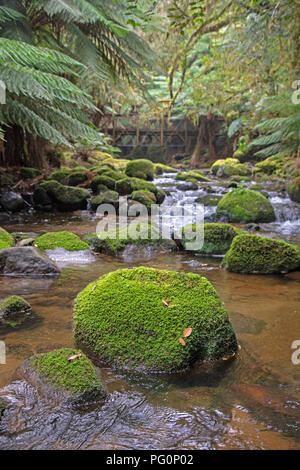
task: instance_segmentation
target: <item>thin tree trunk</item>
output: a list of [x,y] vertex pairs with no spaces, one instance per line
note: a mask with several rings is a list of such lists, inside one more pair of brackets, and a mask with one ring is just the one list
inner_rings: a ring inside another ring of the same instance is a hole
[[207,126],[208,128],[209,146],[209,148],[210,160],[216,161],[216,153],[214,145],[214,123],[212,120],[208,120]]
[[28,156],[27,166],[42,169],[45,165],[46,148],[47,142],[43,139],[39,137],[36,137],[30,134],[26,134],[26,140]]
[[16,125],[6,128],[5,132],[4,155],[4,164],[8,167],[17,166],[19,167],[23,165],[26,159],[24,148],[24,138],[25,138],[23,129]]
[[205,132],[206,124],[206,116],[201,116],[200,120],[200,124],[198,133],[196,146],[192,155],[191,163],[191,167],[194,168],[200,164],[201,158],[201,152],[203,144],[203,140]]

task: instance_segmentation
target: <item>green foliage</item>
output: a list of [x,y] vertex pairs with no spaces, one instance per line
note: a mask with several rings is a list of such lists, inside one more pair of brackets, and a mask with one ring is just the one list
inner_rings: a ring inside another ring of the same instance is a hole
[[[192,273],[181,273],[141,267],[132,269],[122,269],[102,276],[99,280],[88,285],[77,297],[74,309],[74,333],[76,342],[98,357],[102,362],[117,368],[138,369],[156,372],[170,372],[184,369],[196,360],[217,360],[234,353],[237,348],[237,342],[225,309],[212,285],[204,278]],[[185,340],[186,346],[181,345],[179,340],[186,328],[192,328],[192,334]],[[163,300],[168,301],[168,306],[164,305]]]
[[269,200],[261,194],[255,191],[242,188],[237,188],[224,195],[218,204],[216,214],[218,216],[226,216],[230,222],[271,222],[275,220],[275,215],[273,207]]
[[88,250],[89,248],[88,244],[82,241],[78,236],[73,233],[65,231],[60,232],[55,232],[47,233],[36,238],[35,242],[35,246],[37,246],[43,252],[47,250],[54,250],[57,248],[63,248],[66,250],[71,251]]
[[282,241],[261,237],[254,235],[244,234],[238,236],[234,239],[230,249],[225,256],[222,266],[231,271],[245,273],[260,273],[264,274],[279,273],[283,273],[295,270],[300,268],[300,250],[299,246],[292,245]]

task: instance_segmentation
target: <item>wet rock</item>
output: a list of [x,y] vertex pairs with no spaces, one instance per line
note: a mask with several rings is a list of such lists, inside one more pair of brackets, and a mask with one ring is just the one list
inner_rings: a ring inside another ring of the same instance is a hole
[[20,240],[17,245],[18,247],[22,247],[31,246],[34,244],[35,240],[35,238],[28,238],[26,239]]
[[32,313],[32,309],[29,303],[21,297],[17,296],[12,296],[7,298],[0,303],[0,326],[8,326],[15,327],[21,325]]
[[242,228],[246,231],[251,232],[255,232],[260,230],[260,226],[258,224],[252,223],[248,223],[250,224],[247,224]]
[[37,207],[46,207],[50,208],[50,205],[61,211],[74,211],[80,209],[86,209],[87,205],[87,199],[91,196],[88,190],[82,188],[69,186],[64,185],[54,180],[49,180],[41,183],[34,193],[33,200]]
[[24,206],[24,202],[23,197],[13,191],[9,191],[5,193],[0,197],[0,203],[6,211],[15,212],[22,210]]
[[7,403],[1,398],[0,399],[0,421],[7,406]]
[[106,396],[106,391],[104,386],[100,380],[92,363],[81,351],[69,348],[62,348],[48,353],[35,355],[28,359],[17,371],[17,377],[23,379],[36,389],[41,396],[46,400],[50,402],[58,403],[69,406],[76,405],[84,405],[98,401],[103,401]]
[[298,179],[292,182],[288,185],[287,189],[289,196],[292,201],[300,203],[300,178],[298,178]]
[[60,270],[49,258],[41,254],[35,247],[14,247],[12,248],[0,250],[0,274],[6,275],[27,276],[55,276],[60,274]]

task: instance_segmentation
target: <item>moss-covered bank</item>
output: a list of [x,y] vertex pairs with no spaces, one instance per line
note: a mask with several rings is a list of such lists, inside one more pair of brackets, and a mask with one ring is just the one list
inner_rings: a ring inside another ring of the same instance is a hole
[[13,237],[6,231],[2,228],[0,226],[0,250],[13,247],[15,243]]
[[71,251],[88,250],[89,248],[88,244],[82,241],[78,236],[73,233],[66,231],[60,232],[53,232],[47,233],[36,238],[35,242],[35,246],[43,252],[47,250],[54,250],[57,248],[63,248],[66,250]]
[[208,280],[196,274],[190,273],[181,273],[142,267],[131,269],[122,269],[102,276],[99,280],[88,285],[76,298],[74,310],[74,332],[76,343],[104,363],[114,367],[120,368],[158,372],[171,372],[185,369],[195,361],[214,361],[233,354],[237,348],[237,341],[226,311],[215,290]]

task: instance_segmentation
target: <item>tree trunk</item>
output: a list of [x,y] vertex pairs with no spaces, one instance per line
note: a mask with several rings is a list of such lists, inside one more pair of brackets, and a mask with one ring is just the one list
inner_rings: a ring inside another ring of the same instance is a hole
[[5,166],[9,167],[16,166],[23,166],[26,162],[26,157],[24,149],[25,138],[23,129],[20,126],[15,125],[6,128],[5,132],[4,155],[3,161]]
[[207,125],[208,123],[208,130],[209,144],[209,148],[210,160],[216,161],[216,154],[214,144],[214,121],[209,119]]
[[201,152],[203,144],[203,140],[205,132],[206,126],[206,116],[201,116],[200,120],[200,124],[198,133],[196,146],[192,155],[191,164],[191,168],[194,168],[200,164],[201,158]]
[[36,137],[30,134],[26,134],[26,140],[28,156],[27,166],[42,169],[45,165],[46,147],[47,143],[45,140],[39,137]]

